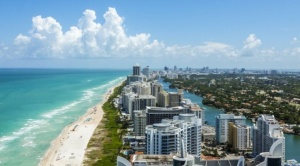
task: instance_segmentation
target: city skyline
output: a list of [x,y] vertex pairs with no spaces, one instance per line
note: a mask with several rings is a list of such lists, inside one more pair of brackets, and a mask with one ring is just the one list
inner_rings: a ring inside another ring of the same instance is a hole
[[1,1],[0,21],[2,29],[0,33],[0,68],[18,67],[31,68],[128,68],[132,65],[138,63],[142,66],[150,66],[150,68],[161,68],[165,66],[188,66],[194,68],[200,68],[206,66],[213,68],[277,69],[300,69],[298,63],[300,59],[300,44],[298,40],[299,36],[300,24],[296,19],[300,12],[297,8],[300,2],[296,1],[288,4],[281,1],[264,2],[258,1],[240,2],[236,1],[216,2],[208,2],[194,1],[190,2],[172,1],[159,2],[155,1],[144,2],[134,1],[127,2],[119,1],[100,2],[88,1],[65,2],[57,1],[45,2],[25,1]]

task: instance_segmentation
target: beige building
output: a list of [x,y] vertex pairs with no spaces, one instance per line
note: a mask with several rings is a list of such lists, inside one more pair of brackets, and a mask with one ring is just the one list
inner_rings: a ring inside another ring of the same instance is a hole
[[169,96],[167,92],[165,91],[161,91],[158,95],[158,102],[157,102],[160,107],[168,107],[169,103]]
[[171,107],[173,107],[180,106],[181,102],[183,99],[183,93],[182,89],[178,89],[178,92],[169,92],[169,102],[168,106]]
[[228,135],[228,144],[232,145],[232,148],[238,150],[245,150],[251,147],[250,131],[250,127],[249,127],[245,125],[237,125],[232,122],[229,122],[228,124],[229,128]]

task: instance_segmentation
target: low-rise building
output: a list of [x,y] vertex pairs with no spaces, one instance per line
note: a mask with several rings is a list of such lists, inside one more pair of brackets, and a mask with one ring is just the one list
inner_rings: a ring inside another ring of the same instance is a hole
[[210,126],[205,125],[203,126],[202,127],[202,141],[205,142],[214,141],[215,139],[216,131],[215,133],[215,128]]

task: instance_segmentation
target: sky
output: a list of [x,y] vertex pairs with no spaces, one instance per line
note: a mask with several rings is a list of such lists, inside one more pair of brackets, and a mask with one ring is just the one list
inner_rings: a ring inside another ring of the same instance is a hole
[[23,0],[1,0],[0,5],[0,68],[118,68],[127,69],[137,63],[142,66],[150,66],[150,68],[161,68],[168,66],[199,68],[207,66],[211,68],[279,69],[300,69],[300,23],[299,19],[300,13],[300,1],[294,0],[287,1],[271,0],[264,1],[254,0],[249,1],[229,0],[203,1],[193,0],[189,1],[171,0],[160,1],[156,0],[147,1],[133,0],[126,1],[82,0],[53,0],[49,1]]

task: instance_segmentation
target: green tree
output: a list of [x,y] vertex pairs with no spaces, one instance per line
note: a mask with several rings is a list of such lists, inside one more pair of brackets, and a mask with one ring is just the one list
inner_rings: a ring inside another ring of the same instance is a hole
[[296,134],[299,134],[300,132],[300,127],[298,126],[294,126],[293,129]]

